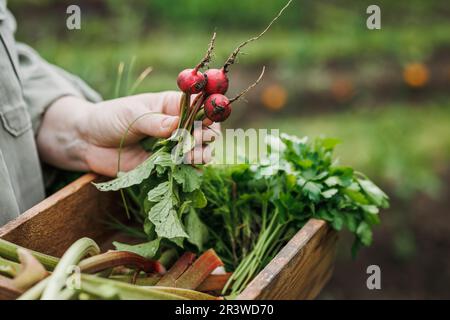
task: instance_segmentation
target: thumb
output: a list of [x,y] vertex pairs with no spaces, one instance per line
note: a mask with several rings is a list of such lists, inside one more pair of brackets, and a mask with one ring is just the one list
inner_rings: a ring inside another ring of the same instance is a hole
[[150,136],[158,138],[165,138],[170,137],[173,131],[177,128],[179,121],[179,116],[173,116],[162,114],[156,113],[143,118],[136,123],[136,130],[145,135]]

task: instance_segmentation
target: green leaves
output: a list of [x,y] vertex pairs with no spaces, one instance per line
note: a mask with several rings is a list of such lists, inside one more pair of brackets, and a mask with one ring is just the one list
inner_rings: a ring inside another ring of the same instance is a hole
[[140,244],[134,245],[130,245],[118,242],[113,242],[114,247],[115,245],[116,250],[122,251],[126,251],[135,253],[145,258],[150,259],[154,259],[158,252],[159,247],[160,243],[160,239],[159,238],[155,239],[155,240]]
[[379,188],[371,181],[367,179],[357,179],[358,182],[362,189],[373,204],[380,207],[385,208],[389,207],[388,200],[388,196]]
[[364,245],[370,245],[372,241],[372,227],[380,222],[378,212],[380,207],[388,207],[388,198],[385,193],[366,177],[349,167],[339,166],[333,161],[332,152],[339,140],[331,138],[317,139],[309,143],[307,138],[300,139],[294,136],[283,135],[279,138],[271,138],[271,151],[279,156],[279,162],[255,165],[203,166],[204,176],[198,169],[186,164],[175,165],[170,154],[163,149],[159,149],[139,167],[109,182],[96,185],[102,191],[115,190],[139,184],[136,203],[142,213],[143,229],[148,238],[147,242],[132,246],[115,242],[117,249],[134,252],[146,257],[155,257],[161,244],[180,247],[196,248],[200,251],[212,246],[219,254],[229,269],[235,269],[242,260],[258,251],[258,260],[253,260],[252,272],[260,269],[277,253],[283,241],[312,217],[326,220],[336,230],[347,229],[355,235],[354,251]]
[[[269,149],[277,153],[280,159],[278,163],[255,165],[249,167],[231,166],[225,169],[218,166],[207,166],[202,188],[208,199],[208,204],[205,210],[200,210],[200,217],[208,227],[213,238],[208,244],[214,247],[231,269],[236,268],[240,260],[251,253],[257,237],[268,228],[268,221],[274,220],[274,225],[290,230],[296,230],[312,217],[326,220],[334,230],[347,229],[355,235],[354,251],[364,245],[370,245],[372,238],[372,227],[379,223],[378,207],[385,207],[388,202],[387,196],[369,180],[349,167],[336,165],[332,156],[333,149],[339,141],[331,138],[320,139],[310,142],[305,138],[301,139],[293,136],[281,135],[281,139],[273,138],[269,139],[273,145],[279,143],[278,147]],[[264,243],[260,246],[272,247],[273,243]],[[241,258],[233,263],[234,255]],[[277,253],[270,252],[267,259]],[[279,237],[287,237],[286,233]]]
[[321,184],[310,181],[307,181],[303,187],[303,190],[310,200],[316,202],[320,200],[322,186]]
[[155,226],[155,230],[158,236],[158,237],[172,239],[170,238],[185,237],[189,237],[184,230],[181,222],[177,215],[177,212],[174,208],[174,203],[175,201],[172,194],[168,193],[157,203],[153,206],[148,214],[148,218]]
[[[189,241],[199,248],[202,248],[208,234],[204,226],[193,211],[194,208],[201,208],[206,206],[206,198],[200,189],[201,179],[201,173],[191,166],[186,164],[175,165],[170,154],[162,147],[136,168],[126,173],[122,173],[115,179],[108,182],[96,184],[97,188],[102,191],[114,191],[138,185],[140,192],[144,198],[135,199],[136,204],[140,207],[140,211],[146,214],[143,218],[143,229],[149,240],[148,242],[132,246],[116,243],[118,249],[134,252],[147,257],[153,257],[158,250],[162,239],[167,239],[178,246],[183,247],[184,238],[193,238]],[[189,213],[186,219],[184,227],[182,216],[185,212]]]
[[149,192],[147,196],[148,200],[152,202],[156,202],[161,201],[164,196],[170,192],[170,185],[169,181],[167,181],[160,183],[158,186],[151,190]]
[[324,198],[328,199],[332,197],[336,194],[338,193],[338,189],[334,188],[330,188],[332,189],[329,189],[321,193]]
[[153,157],[150,157],[134,169],[130,171],[125,173],[121,172],[116,179],[106,182],[102,183],[94,184],[98,190],[103,191],[115,191],[139,184],[150,176],[155,166]]
[[197,212],[192,208],[187,215],[185,223],[187,232],[189,236],[188,241],[193,244],[197,247],[199,251],[204,251],[204,245],[208,239],[209,234],[206,225],[202,222],[198,216]]
[[150,177],[155,167],[157,167],[158,172],[161,172],[161,168],[170,167],[174,165],[171,159],[171,155],[161,149],[152,155],[142,163],[134,169],[125,173],[120,171],[117,178],[107,182],[94,184],[100,191],[115,191],[137,185],[141,184],[145,180]]
[[368,223],[364,222],[361,222],[356,230],[356,233],[362,244],[369,246],[372,242],[372,231]]
[[200,187],[201,181],[201,175],[196,169],[191,166],[187,165],[180,165],[173,168],[173,177],[177,182],[177,183],[182,185],[184,192],[191,192]]

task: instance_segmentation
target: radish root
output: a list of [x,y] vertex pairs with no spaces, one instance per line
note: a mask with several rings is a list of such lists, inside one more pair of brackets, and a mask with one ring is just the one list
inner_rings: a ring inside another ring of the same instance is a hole
[[265,72],[265,66],[264,66],[260,75],[256,81],[251,85],[240,93],[235,97],[229,100],[230,102],[231,103],[232,103],[238,100],[252,89],[260,82]]
[[208,49],[205,56],[195,68],[196,71],[199,71],[198,70],[208,66],[208,65],[211,61],[212,55],[214,48],[216,36],[216,32],[214,32],[211,39],[209,44]]
[[248,44],[249,43],[257,40],[263,36],[278,19],[289,6],[293,0],[289,0],[287,3],[279,12],[267,26],[260,34],[245,41],[240,44],[232,53],[226,61],[223,67],[224,71],[228,73],[228,68],[236,62],[236,59],[242,48]]

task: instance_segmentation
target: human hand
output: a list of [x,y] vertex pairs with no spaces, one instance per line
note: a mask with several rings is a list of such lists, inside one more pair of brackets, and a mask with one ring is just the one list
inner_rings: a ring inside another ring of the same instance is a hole
[[[121,171],[129,171],[146,159],[148,155],[139,144],[140,140],[147,136],[162,138],[169,137],[178,126],[180,93],[168,91],[159,93],[148,93],[105,101],[95,104],[73,97],[64,97],[55,102],[47,111],[37,138],[38,146],[42,159],[51,164],[65,169],[97,172],[104,175],[113,176],[117,175],[118,147],[128,128],[121,155]],[[211,141],[220,129],[219,124],[213,124],[208,120],[204,120],[202,134],[194,134],[198,145],[189,157],[196,160],[201,159],[205,162],[209,161],[211,149],[203,147],[203,143]]]

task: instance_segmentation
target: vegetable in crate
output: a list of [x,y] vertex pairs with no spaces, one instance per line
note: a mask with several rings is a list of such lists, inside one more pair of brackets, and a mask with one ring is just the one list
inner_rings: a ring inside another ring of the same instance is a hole
[[184,94],[180,102],[181,118],[179,127],[184,133],[176,132],[168,139],[156,141],[152,148],[153,153],[144,163],[128,173],[120,172],[115,180],[96,185],[102,191],[125,190],[132,203],[130,209],[135,219],[142,224],[147,242],[138,245],[116,244],[117,249],[130,251],[149,258],[158,257],[162,247],[193,250],[201,252],[207,247],[213,247],[225,264],[228,271],[234,271],[228,280],[224,293],[233,296],[241,292],[249,282],[275,255],[286,242],[311,218],[325,219],[336,230],[346,228],[355,234],[354,253],[361,245],[369,245],[372,240],[372,226],[379,223],[378,210],[388,206],[387,196],[363,175],[348,167],[339,166],[332,160],[332,152],[337,141],[333,139],[318,139],[312,142],[287,135],[271,139],[277,142],[278,149],[271,143],[271,155],[280,160],[271,164],[197,167],[179,162],[192,148],[193,121],[208,119],[218,122],[226,120],[231,112],[231,103],[240,98],[260,81],[264,71],[255,83],[231,100],[225,96],[229,83],[228,72],[243,47],[249,43],[260,38],[278,18],[291,2],[290,0],[261,34],[241,43],[231,54],[221,69],[211,69],[203,73],[202,69],[210,63],[215,40],[214,34],[204,59],[194,68],[184,70],[178,75],[177,84]]
[[[230,99],[225,96],[229,83],[228,73],[230,68],[236,61],[237,57],[244,46],[262,37],[290,4],[293,0],[289,0],[276,16],[260,34],[241,43],[230,55],[221,69],[211,69],[202,73],[202,69],[209,66],[215,44],[216,33],[214,33],[204,58],[193,68],[189,68],[180,72],[177,79],[177,85],[183,94],[180,103],[180,119],[178,130],[170,138],[157,140],[151,148],[153,154],[145,161],[133,170],[126,173],[120,171],[120,153],[117,178],[108,182],[96,184],[97,188],[102,191],[121,191],[127,213],[131,211],[138,222],[142,223],[147,242],[134,246],[116,243],[117,249],[130,251],[148,257],[158,256],[161,246],[173,247],[203,250],[203,244],[208,235],[207,229],[198,218],[197,210],[205,206],[207,201],[200,187],[201,181],[201,172],[196,168],[182,161],[194,148],[192,135],[194,127],[194,121],[207,119],[214,122],[223,122],[228,118],[231,112],[231,104],[239,99],[259,83],[264,73],[264,67],[257,81],[235,97]],[[125,201],[124,189],[133,203],[130,209]],[[192,102],[193,94],[197,94]],[[132,123],[127,130],[131,130]]]
[[269,137],[270,158],[279,160],[270,164],[222,166],[205,166],[202,187],[208,201],[207,206],[199,211],[200,218],[208,228],[210,237],[206,245],[214,248],[226,265],[226,269],[234,272],[225,289],[229,288],[231,296],[240,293],[252,279],[278,252],[285,243],[311,218],[325,219],[336,230],[347,229],[355,235],[353,254],[363,245],[368,246],[372,241],[372,226],[379,223],[378,210],[388,206],[388,197],[365,176],[349,167],[337,165],[332,156],[333,150],[338,141],[331,138],[323,138],[308,142],[307,138],[300,139],[294,136],[282,134],[281,138]]
[[[187,253],[166,273],[164,266],[158,261],[149,260],[130,252],[110,251],[100,254],[98,246],[92,239],[82,238],[75,242],[64,254],[61,259],[55,258],[22,248],[7,241],[0,239],[0,298],[27,300],[40,299],[44,300],[79,299],[114,299],[203,300],[214,300],[219,298],[203,292],[208,291],[220,291],[231,274],[211,275],[211,271],[224,264],[212,249],[208,250],[195,260],[195,254]],[[67,271],[72,270],[73,274]]]

